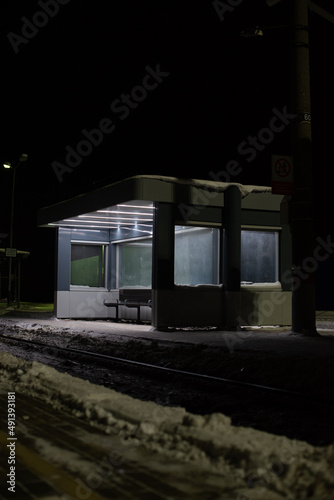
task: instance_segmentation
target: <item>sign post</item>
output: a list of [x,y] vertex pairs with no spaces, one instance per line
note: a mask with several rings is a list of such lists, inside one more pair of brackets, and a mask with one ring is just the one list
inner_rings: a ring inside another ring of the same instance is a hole
[[6,257],[15,258],[17,257],[17,250],[14,248],[7,248],[6,247],[5,252]]

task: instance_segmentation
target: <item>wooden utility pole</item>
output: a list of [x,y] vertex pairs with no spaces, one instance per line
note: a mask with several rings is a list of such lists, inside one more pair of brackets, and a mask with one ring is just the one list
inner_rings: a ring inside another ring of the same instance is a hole
[[314,207],[312,169],[312,145],[311,122],[310,87],[309,41],[308,24],[309,0],[290,0],[291,48],[291,112],[297,116],[291,123],[294,187],[290,208],[290,220],[292,239],[292,256],[293,264],[292,275],[293,279],[292,294],[292,332],[310,336],[318,335],[316,328],[315,305],[315,271],[317,266],[314,256]]

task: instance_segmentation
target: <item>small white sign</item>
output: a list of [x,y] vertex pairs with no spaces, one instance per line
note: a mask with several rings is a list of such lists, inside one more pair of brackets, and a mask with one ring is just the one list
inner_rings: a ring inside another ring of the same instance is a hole
[[290,156],[286,156],[272,155],[272,194],[280,194],[291,195],[293,191],[293,158]]
[[6,248],[6,254],[5,252],[6,257],[11,257],[16,258],[17,254],[17,249],[13,248]]

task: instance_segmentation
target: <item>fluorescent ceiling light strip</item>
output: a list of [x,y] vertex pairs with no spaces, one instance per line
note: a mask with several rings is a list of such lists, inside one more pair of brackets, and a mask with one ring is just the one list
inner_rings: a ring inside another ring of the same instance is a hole
[[150,234],[152,234],[152,231],[144,230],[140,230],[135,228],[131,228],[123,227],[121,228],[124,229],[132,231],[140,232]]
[[125,225],[123,224],[132,225],[136,225],[139,223],[135,222],[118,222],[116,218],[113,222],[109,221],[86,220],[82,220],[73,219],[75,220],[67,219],[63,222],[66,223],[73,222],[83,226],[88,223],[100,224],[103,225],[103,224],[110,225],[111,223],[119,225]]
[[[101,229],[101,227],[97,225],[93,225],[87,224],[84,225],[80,224],[60,223],[49,223],[48,225],[50,226],[65,227],[87,228],[94,228]],[[107,229],[118,229],[118,227],[116,226],[114,227],[110,227]]]
[[137,222],[134,223],[130,223],[122,222],[117,225],[123,227],[126,226],[138,226],[142,227],[142,226],[151,228],[154,226],[150,224],[135,223]]
[[64,222],[65,223],[73,222],[79,225],[83,226],[87,224],[87,223],[102,224],[110,224],[110,222],[104,221],[103,221],[85,220],[81,221],[77,219],[65,219]]
[[118,204],[117,207],[132,208],[137,208],[148,209],[153,210],[155,208],[151,205],[130,205],[122,204]]
[[97,210],[98,213],[108,213],[117,214],[134,215],[142,215],[152,216],[152,214],[151,213],[137,212],[132,212],[113,210]]
[[[58,223],[60,225],[64,225],[70,223],[74,223],[78,225],[78,227],[84,227],[88,224],[86,223],[91,223],[96,224],[96,228],[98,224],[105,224],[110,225],[110,221],[105,221],[85,220],[71,219],[67,219],[62,222]],[[118,223],[116,218],[116,222],[113,222],[114,225],[115,223],[119,226],[126,225],[140,225],[138,226],[146,225],[144,226],[153,227],[149,224],[143,224],[136,222],[120,222]]]
[[[77,217],[82,218],[93,218],[105,220],[133,220],[152,221],[153,223],[153,219],[142,219],[144,218],[137,219],[133,217],[106,217],[91,215],[80,215]],[[138,214],[141,215],[145,215],[147,214]],[[149,214],[146,215],[150,215],[151,214]]]

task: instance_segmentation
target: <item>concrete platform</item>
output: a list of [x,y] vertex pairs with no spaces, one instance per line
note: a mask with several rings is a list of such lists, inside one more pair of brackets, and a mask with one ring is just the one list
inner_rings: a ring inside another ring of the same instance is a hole
[[334,355],[334,312],[330,311],[317,312],[317,326],[319,337],[310,337],[291,334],[288,328],[272,327],[251,327],[243,328],[239,331],[220,331],[213,329],[202,330],[190,329],[172,329],[165,331],[157,331],[149,324],[137,324],[129,322],[115,322],[111,320],[72,320],[64,319],[60,320],[48,314],[39,313],[10,312],[0,317],[0,333],[5,332],[6,324],[18,325],[22,328],[46,327],[57,330],[67,330],[78,333],[88,333],[92,335],[107,336],[110,341],[119,342],[127,342],[131,340],[141,340],[170,342],[192,344],[202,344],[214,347],[226,348],[230,352],[242,350],[253,350],[274,351],[281,354],[285,353],[324,356],[328,357]]

